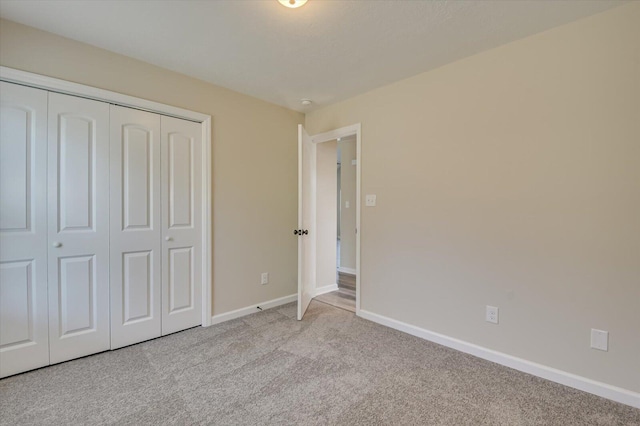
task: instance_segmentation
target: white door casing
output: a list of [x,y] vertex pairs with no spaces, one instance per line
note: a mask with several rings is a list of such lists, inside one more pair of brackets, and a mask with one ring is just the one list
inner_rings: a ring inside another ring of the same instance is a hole
[[111,349],[117,348],[161,336],[161,233],[160,160],[160,115],[124,107],[110,105],[110,257]]
[[0,318],[0,378],[49,364],[47,288],[47,214],[46,181],[47,159],[47,91],[1,82],[0,87]]
[[316,147],[302,125],[298,125],[298,230],[308,231],[308,234],[298,235],[298,305],[297,320],[302,319],[314,295],[315,288],[316,270],[315,254],[316,246],[315,224],[316,214],[316,176],[315,172],[316,162]]
[[161,188],[162,210],[162,335],[164,335],[202,324],[201,308],[202,268],[202,155],[202,133],[201,124],[169,117],[161,116],[161,143],[162,157]]
[[55,363],[109,349],[109,177],[109,104],[101,102],[49,92],[48,119],[48,236],[49,248],[48,273],[50,362]]

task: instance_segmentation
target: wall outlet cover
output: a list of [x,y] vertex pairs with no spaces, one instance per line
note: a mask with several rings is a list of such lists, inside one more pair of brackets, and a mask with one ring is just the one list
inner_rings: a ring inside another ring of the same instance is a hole
[[486,316],[485,320],[490,323],[497,324],[499,323],[499,308],[497,307],[487,305],[486,308]]

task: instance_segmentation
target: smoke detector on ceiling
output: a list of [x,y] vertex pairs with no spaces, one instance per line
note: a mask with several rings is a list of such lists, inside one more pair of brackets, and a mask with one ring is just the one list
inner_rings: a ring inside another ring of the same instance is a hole
[[308,106],[312,104],[312,100],[308,99],[301,99],[301,101],[300,101],[303,106]]

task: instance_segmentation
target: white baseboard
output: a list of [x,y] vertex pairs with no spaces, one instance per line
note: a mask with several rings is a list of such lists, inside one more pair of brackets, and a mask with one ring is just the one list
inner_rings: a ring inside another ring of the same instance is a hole
[[339,273],[340,272],[352,275],[356,275],[356,270],[352,268],[342,267],[338,267],[337,269]]
[[338,285],[336,284],[332,284],[317,288],[314,294],[314,297],[327,293],[338,290]]
[[212,316],[211,321],[211,325],[213,325],[255,313],[260,311],[259,307],[264,310],[286,304],[297,300],[297,294],[293,294],[291,295],[279,298],[242,308],[232,311]]
[[441,334],[424,329],[399,321],[361,309],[358,313],[360,317],[432,342],[455,349],[462,352],[530,374],[611,400],[640,409],[640,393],[635,392],[600,382],[560,370],[506,354]]

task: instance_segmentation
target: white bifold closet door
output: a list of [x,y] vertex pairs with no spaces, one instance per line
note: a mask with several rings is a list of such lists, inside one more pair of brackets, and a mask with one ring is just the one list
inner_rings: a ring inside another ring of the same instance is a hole
[[122,107],[111,106],[111,228],[110,232],[111,274],[111,349],[117,348],[163,335],[201,324],[201,287],[202,283],[201,246],[201,124]]
[[111,349],[117,348],[161,336],[161,249],[162,245],[160,181],[161,166],[160,135],[160,115],[112,105],[111,110],[111,129],[110,162],[111,176],[110,201],[111,219],[110,228]]
[[109,104],[91,100],[49,92],[48,129],[48,240],[49,244],[48,267],[49,327],[50,362],[55,363],[110,349],[109,298]]
[[0,167],[0,377],[139,342],[202,324],[202,187],[202,124],[91,100],[2,82],[1,86]]
[[47,156],[47,91],[1,82],[0,87],[1,96],[0,117],[0,378],[49,364],[47,289],[47,217],[46,178]]
[[202,275],[201,253],[202,247],[202,154],[201,150],[202,132],[200,123],[162,116],[161,120],[162,178],[161,189],[162,209],[162,334],[164,335],[202,324],[201,297]]

